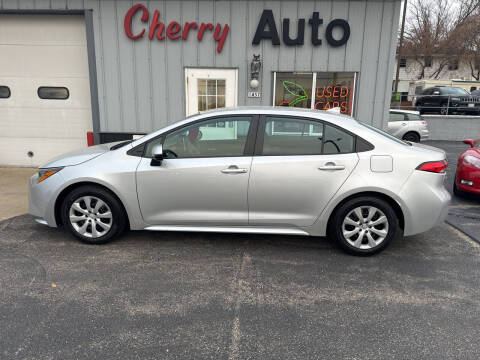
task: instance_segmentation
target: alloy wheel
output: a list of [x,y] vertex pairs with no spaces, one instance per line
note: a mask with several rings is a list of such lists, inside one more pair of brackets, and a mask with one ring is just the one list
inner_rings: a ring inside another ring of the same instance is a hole
[[69,210],[69,220],[74,230],[82,236],[90,238],[98,238],[107,234],[110,230],[112,226],[113,220],[111,209],[104,201],[97,197],[93,196],[82,196],[72,203]]
[[388,220],[385,214],[379,209],[373,206],[360,206],[349,212],[344,219],[342,225],[342,233],[347,242],[352,246],[359,249],[371,249],[381,244],[385,239],[388,234],[389,226]]

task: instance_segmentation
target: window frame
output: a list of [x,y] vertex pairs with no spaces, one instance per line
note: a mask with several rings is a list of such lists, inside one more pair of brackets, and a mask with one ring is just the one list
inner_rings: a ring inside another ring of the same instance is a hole
[[0,85],[0,88],[6,88],[8,91],[8,96],[4,97],[0,97],[0,99],[9,99],[11,96],[11,90],[9,86],[5,85]]
[[[69,99],[70,97],[70,92],[68,88],[64,86],[39,86],[37,90],[37,94],[40,99],[45,100],[55,100],[64,101]],[[65,98],[57,98],[43,97],[40,95],[40,91],[43,89],[65,89],[67,93],[67,97]]]
[[[146,156],[145,152],[149,144],[154,141],[161,139],[162,146],[163,146],[166,136],[185,127],[189,127],[195,124],[203,122],[212,121],[218,119],[229,118],[229,119],[237,117],[240,118],[250,117],[250,126],[247,135],[243,155],[205,156],[196,156],[176,158],[168,158],[168,160],[215,158],[233,158],[238,157],[253,156],[256,137],[255,136],[258,126],[258,114],[235,114],[227,115],[225,114],[202,118],[195,121],[180,125],[149,140],[131,149],[127,153],[128,155],[137,156],[148,159],[153,159],[149,156]],[[142,152],[140,156],[139,152],[140,148]]]
[[[257,134],[255,143],[255,147],[253,156],[263,156],[267,157],[278,156],[323,156],[342,155],[358,153],[357,148],[360,140],[370,145],[370,150],[364,150],[367,151],[373,150],[374,146],[366,140],[351,132],[341,127],[324,120],[315,118],[291,115],[269,114],[261,114],[259,120],[257,130]],[[263,154],[263,149],[266,125],[266,117],[284,118],[289,119],[317,122],[323,126],[323,134],[325,134],[325,126],[328,125],[346,133],[353,137],[353,151],[349,152],[334,154],[324,154],[324,136],[322,136],[322,147],[321,154]]]

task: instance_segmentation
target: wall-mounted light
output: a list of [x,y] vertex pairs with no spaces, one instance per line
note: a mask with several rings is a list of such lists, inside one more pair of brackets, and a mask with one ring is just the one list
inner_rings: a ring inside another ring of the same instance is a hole
[[251,76],[250,87],[254,89],[258,88],[259,84],[260,84],[258,79],[261,66],[260,55],[261,54],[257,55],[254,54],[251,63]]

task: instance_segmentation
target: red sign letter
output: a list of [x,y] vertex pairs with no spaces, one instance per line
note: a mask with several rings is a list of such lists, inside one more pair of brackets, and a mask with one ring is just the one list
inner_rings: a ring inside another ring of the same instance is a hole
[[149,13],[147,9],[144,5],[140,4],[136,4],[128,11],[125,17],[124,22],[124,27],[126,35],[131,39],[134,40],[141,38],[144,34],[145,33],[145,29],[143,29],[141,33],[137,35],[133,35],[132,32],[131,27],[132,23],[132,19],[135,13],[140,9],[142,9],[142,14],[141,21],[143,22],[147,22],[149,17]]
[[167,28],[167,36],[172,40],[180,39],[181,35],[175,35],[179,33],[181,29],[181,25],[178,22],[174,21],[170,23]]
[[217,25],[214,32],[214,39],[218,42],[217,51],[219,53],[221,52],[227,36],[228,34],[229,29],[229,25],[227,23],[224,27],[224,29],[220,37],[221,26],[222,25],[218,24]]
[[149,39],[153,39],[156,30],[156,36],[158,40],[164,40],[165,38],[163,35],[164,27],[164,23],[160,21],[158,21],[160,14],[158,10],[155,10],[153,19],[150,28],[149,35]]

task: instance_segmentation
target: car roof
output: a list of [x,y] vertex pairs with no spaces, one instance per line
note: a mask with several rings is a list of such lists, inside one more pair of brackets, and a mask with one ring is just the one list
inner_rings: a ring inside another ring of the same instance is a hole
[[419,112],[418,111],[410,110],[391,109],[390,108],[390,112],[402,113],[411,114],[419,115]]
[[143,137],[133,142],[133,146],[137,145],[170,130],[190,123],[211,117],[229,115],[249,115],[253,114],[279,116],[291,116],[313,118],[329,122],[334,125],[343,126],[357,126],[359,122],[350,116],[337,113],[320,110],[272,106],[242,106],[240,107],[234,107],[210,110],[202,112],[198,114],[192,115],[182,120],[166,126]]

